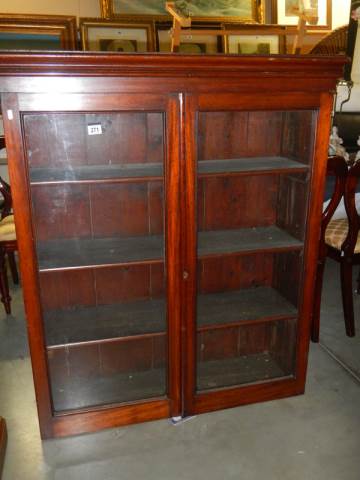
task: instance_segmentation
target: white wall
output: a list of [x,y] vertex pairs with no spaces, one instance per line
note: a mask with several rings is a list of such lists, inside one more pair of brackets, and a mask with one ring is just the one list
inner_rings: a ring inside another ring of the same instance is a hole
[[[74,15],[78,17],[95,17],[100,16],[100,4],[99,0],[24,0],[0,0],[0,13],[17,13],[67,15]],[[348,23],[350,0],[332,0],[332,27],[333,29]]]
[[0,0],[0,13],[19,13],[36,14],[59,15],[73,15],[79,17],[100,17],[100,4],[99,0],[21,0]]
[[[353,58],[353,62],[351,75],[354,85],[352,89],[350,98],[349,102],[344,104],[342,110],[345,111],[353,111],[360,112],[360,22],[358,22],[358,27],[357,36]],[[339,109],[341,102],[347,98],[348,94],[348,89],[345,87],[338,87],[338,95],[336,108]]]
[[332,0],[332,29],[334,29],[349,23],[349,19],[350,9],[351,0]]

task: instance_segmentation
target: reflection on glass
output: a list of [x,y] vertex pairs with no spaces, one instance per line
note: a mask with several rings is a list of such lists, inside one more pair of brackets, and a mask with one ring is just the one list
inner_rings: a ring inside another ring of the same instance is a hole
[[314,111],[305,111],[203,112],[198,114],[197,216],[198,228],[197,365],[197,391],[203,391],[286,377],[295,374],[295,364],[299,286],[301,282],[305,225],[308,197],[309,166],[314,146],[309,142],[315,119]]
[[163,131],[164,122],[162,113],[137,113],[126,112],[106,114],[29,114],[24,117],[26,147],[30,170],[31,191],[42,306],[54,410],[59,412],[106,404],[128,402],[167,395],[166,374],[167,337],[164,269],[163,208],[164,187],[163,176],[164,144]]

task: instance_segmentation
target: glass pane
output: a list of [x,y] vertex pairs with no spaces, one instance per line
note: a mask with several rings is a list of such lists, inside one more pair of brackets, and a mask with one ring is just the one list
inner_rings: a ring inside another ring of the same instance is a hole
[[121,112],[117,113],[68,114],[58,113],[30,114],[24,116],[25,137],[28,160],[42,308],[54,409],[58,412],[106,404],[126,402],[167,395],[166,375],[167,341],[164,241],[164,187],[163,172],[164,152],[163,113]]
[[267,111],[243,112],[202,112],[198,114],[198,158],[197,203],[198,245],[197,352],[197,391],[243,384],[294,375],[299,289],[301,280],[310,173],[313,147],[310,141],[316,113],[312,111]]
[[266,381],[276,378],[289,376],[293,374],[295,364],[294,361],[296,333],[296,320],[281,320],[281,321],[256,324],[240,325],[233,327],[210,329],[198,333],[197,338],[199,361],[198,360],[197,388],[202,391],[250,383],[258,381]]

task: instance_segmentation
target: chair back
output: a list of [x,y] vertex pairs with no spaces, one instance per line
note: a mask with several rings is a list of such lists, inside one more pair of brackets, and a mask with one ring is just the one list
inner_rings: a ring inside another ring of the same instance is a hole
[[344,203],[349,225],[348,234],[342,246],[342,250],[347,254],[352,255],[356,246],[360,229],[360,213],[357,209],[356,204],[356,192],[358,183],[360,179],[360,162],[356,162],[348,171],[344,194]]
[[4,198],[4,202],[1,208],[1,215],[0,213],[1,219],[2,219],[9,215],[12,211],[12,198],[10,185],[1,177],[0,178],[0,192]]
[[326,229],[340,202],[344,195],[346,182],[348,174],[348,167],[346,162],[344,158],[340,156],[336,156],[332,157],[328,157],[327,168],[327,177],[335,177],[334,189],[329,202],[326,208],[323,213],[322,218],[322,238],[324,238],[325,233]]
[[347,49],[348,37],[348,25],[345,25],[334,30],[327,35],[311,49],[310,54],[323,55],[332,55],[345,54]]

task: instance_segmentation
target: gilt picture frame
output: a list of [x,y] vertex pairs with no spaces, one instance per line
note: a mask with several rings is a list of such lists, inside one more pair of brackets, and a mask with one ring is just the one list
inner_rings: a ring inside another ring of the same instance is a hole
[[[264,4],[265,0],[228,0],[227,5],[222,5],[225,3],[220,1],[217,9],[212,3],[205,0],[175,0],[176,4],[185,14],[189,14],[195,21],[202,21],[227,22],[238,21],[263,22]],[[106,18],[115,18],[121,16],[133,16],[142,17],[150,16],[165,20],[170,17],[165,8],[165,0],[148,0],[145,2],[142,0],[100,0],[101,17]]]
[[154,24],[152,20],[138,21],[132,21],[130,18],[125,21],[116,21],[100,19],[80,18],[79,22],[82,50],[125,53],[137,53],[154,51],[155,47],[154,38]]

